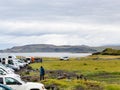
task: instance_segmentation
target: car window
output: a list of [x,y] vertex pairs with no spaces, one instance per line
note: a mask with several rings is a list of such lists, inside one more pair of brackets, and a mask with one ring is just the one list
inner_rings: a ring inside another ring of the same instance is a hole
[[3,78],[1,76],[0,80],[0,84],[3,84]]
[[0,75],[3,75],[4,73],[1,69],[0,71]]
[[8,56],[8,58],[12,58],[12,56]]
[[2,59],[2,64],[5,64],[5,58]]
[[12,60],[8,60],[8,64],[14,65]]
[[7,71],[5,69],[1,68],[0,67],[1,70],[7,73]]
[[0,67],[7,69],[6,68],[6,66],[0,63]]
[[6,84],[9,85],[16,85],[21,83],[15,79],[14,79],[10,77],[6,77],[5,80]]
[[0,57],[0,61],[1,63],[1,59]]
[[7,90],[5,88],[1,87],[0,86],[0,90]]

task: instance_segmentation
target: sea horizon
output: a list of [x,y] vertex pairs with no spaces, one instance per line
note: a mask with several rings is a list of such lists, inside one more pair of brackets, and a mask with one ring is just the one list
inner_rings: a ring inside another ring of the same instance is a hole
[[21,53],[0,53],[1,54],[12,54],[16,56],[23,56],[27,57],[31,56],[42,57],[61,57],[65,56],[72,57],[82,57],[87,56],[93,54],[91,53],[78,53],[64,52],[26,52],[28,53],[24,52],[19,52]]

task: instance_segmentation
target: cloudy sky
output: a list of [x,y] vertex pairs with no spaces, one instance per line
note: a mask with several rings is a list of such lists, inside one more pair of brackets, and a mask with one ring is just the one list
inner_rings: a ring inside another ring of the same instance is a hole
[[19,46],[29,44],[45,44],[64,45],[87,45],[91,46],[112,45],[120,45],[120,0],[0,0],[0,49],[10,48],[14,46]]

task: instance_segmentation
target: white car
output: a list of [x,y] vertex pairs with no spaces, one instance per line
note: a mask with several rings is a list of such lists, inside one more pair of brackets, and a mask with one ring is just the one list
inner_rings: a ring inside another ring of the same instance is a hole
[[8,73],[12,73],[10,74],[14,73],[14,70],[5,66],[4,65],[0,63],[0,68],[8,72]]
[[12,65],[8,64],[7,66],[15,71],[21,70],[19,69],[21,68],[17,65]]
[[6,75],[2,76],[4,75],[0,75],[0,83],[6,85],[10,87],[14,90],[46,90],[43,84],[41,83],[25,82],[23,81],[22,80],[17,78],[13,76]]
[[0,75],[6,75],[13,76],[19,79],[20,79],[20,75],[14,73],[10,73],[5,70],[1,68],[0,69]]
[[66,57],[60,57],[60,60],[69,60],[69,57],[65,56]]
[[19,62],[16,60],[12,61],[19,66],[21,68],[25,67],[24,66],[24,64]]
[[17,62],[21,64],[23,68],[24,67],[28,64],[23,61],[18,59]]

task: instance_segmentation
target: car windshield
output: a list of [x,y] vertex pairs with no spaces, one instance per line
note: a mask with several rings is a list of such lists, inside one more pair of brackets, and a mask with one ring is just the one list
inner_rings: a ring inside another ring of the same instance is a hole
[[13,90],[9,87],[5,85],[1,84],[0,84],[0,90]]
[[0,66],[6,69],[7,69],[7,67],[0,63]]
[[5,79],[6,83],[10,84],[19,83],[27,83],[23,81],[19,78],[20,79],[16,78],[6,77]]

